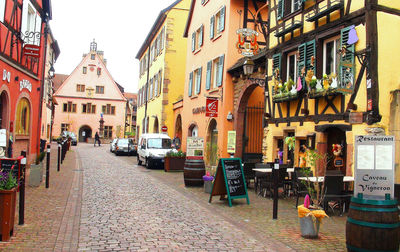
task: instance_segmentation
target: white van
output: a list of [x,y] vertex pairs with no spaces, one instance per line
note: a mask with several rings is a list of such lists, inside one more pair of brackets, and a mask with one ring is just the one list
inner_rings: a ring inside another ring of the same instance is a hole
[[166,134],[153,133],[151,134],[142,134],[139,139],[137,151],[137,157],[138,165],[145,164],[146,168],[150,168],[158,166],[163,168],[164,164],[164,158],[167,152],[172,151],[177,151],[172,148],[172,141],[170,137]]

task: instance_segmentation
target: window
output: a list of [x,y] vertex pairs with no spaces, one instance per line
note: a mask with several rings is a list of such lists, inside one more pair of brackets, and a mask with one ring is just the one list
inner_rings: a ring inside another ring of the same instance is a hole
[[315,52],[315,40],[313,40],[302,44],[298,47],[298,57],[299,55],[298,64],[298,69],[297,73],[298,77],[301,73],[303,68],[304,68],[305,72],[306,74],[308,70],[313,69],[315,70],[314,67],[316,64],[316,62],[312,62],[313,57],[315,61],[316,50]]
[[101,68],[97,68],[97,75],[100,76],[101,75],[101,71],[102,69]]
[[339,58],[340,56],[338,52],[340,49],[340,36],[337,36],[332,38],[328,39],[323,42],[323,74],[327,74],[328,75],[332,73],[337,73],[337,71],[339,67]]
[[26,98],[22,98],[19,102],[17,107],[16,122],[16,134],[21,135],[29,135],[30,119],[30,109],[29,102]]
[[91,103],[86,103],[88,104],[82,104],[82,113],[95,114],[96,112],[96,105],[92,105]]
[[112,126],[104,126],[104,137],[107,138],[112,138]]
[[0,0],[0,22],[4,22],[5,7],[6,1],[7,0]]
[[73,102],[67,102],[69,103],[64,103],[63,106],[63,112],[71,112],[75,113],[76,111],[76,104],[71,103]]
[[102,109],[103,114],[110,115],[115,115],[115,106],[111,106],[111,104],[106,104],[108,105],[104,105],[103,104]]
[[291,79],[295,82],[296,82],[297,72],[297,57],[296,55],[297,51],[295,51],[287,54],[287,71],[286,80],[287,82],[290,78]]
[[154,78],[154,97],[158,96],[159,93],[157,92],[159,92],[158,89],[159,88],[158,83],[159,79],[158,77],[158,73],[154,76],[153,80]]
[[[30,32],[36,32],[40,33],[41,31],[42,20],[41,19],[39,13],[31,3],[30,0],[23,0],[21,28],[21,33],[26,34]],[[28,44],[32,44],[40,46],[40,37],[42,36],[24,36],[24,43]]]
[[85,85],[83,84],[77,84],[76,87],[76,91],[79,92],[85,92]]
[[219,57],[218,57],[213,60],[212,60],[207,63],[206,84],[206,90],[210,90],[210,88],[214,89],[221,86],[222,85],[223,75],[224,59],[224,55],[223,55]]
[[59,133],[61,133],[65,131],[69,131],[69,128],[70,124],[66,123],[61,123],[61,132]]
[[301,9],[301,8],[303,1],[304,0],[278,0],[278,5],[277,12],[278,19],[280,19],[287,15],[288,15]]
[[193,31],[192,38],[192,52],[199,50],[199,49],[203,44],[203,39],[204,27],[202,24],[194,33]]
[[210,39],[214,39],[213,38],[218,36],[224,29],[225,23],[225,6],[224,6],[214,15],[211,17],[210,22]]
[[188,96],[190,97],[192,96],[193,82],[193,72],[190,72],[189,77],[188,92]]
[[104,86],[96,86],[96,94],[104,94]]
[[201,0],[201,4],[204,5],[210,0]]
[[201,88],[201,79],[202,71],[202,67],[199,68],[194,71],[194,79],[195,93],[197,96],[200,92]]
[[91,54],[91,60],[95,60],[95,54]]
[[82,72],[84,73],[82,74],[87,74],[87,67],[85,67],[87,66],[83,67]]
[[161,93],[162,85],[162,70],[160,70],[159,73],[158,78],[159,76],[158,86],[159,84],[158,93],[159,91],[158,95],[162,94]]
[[150,79],[149,92],[149,99],[152,99],[153,97],[153,78]]

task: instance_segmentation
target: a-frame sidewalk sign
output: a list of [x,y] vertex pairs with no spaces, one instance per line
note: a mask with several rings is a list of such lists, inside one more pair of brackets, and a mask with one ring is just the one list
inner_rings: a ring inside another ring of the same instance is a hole
[[232,205],[232,199],[246,198],[248,204],[250,204],[242,166],[241,158],[221,158],[219,160],[214,182],[212,190],[210,194],[209,202],[211,203],[213,195],[214,196],[220,195],[222,199],[226,195],[227,195],[230,208]]

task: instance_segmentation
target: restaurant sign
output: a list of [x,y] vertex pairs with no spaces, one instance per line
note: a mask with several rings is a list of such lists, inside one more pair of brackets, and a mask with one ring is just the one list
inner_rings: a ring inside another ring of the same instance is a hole
[[362,193],[364,198],[379,199],[384,199],[386,194],[390,194],[391,199],[394,195],[394,175],[395,141],[395,136],[377,136],[371,135],[363,136],[359,135],[355,137],[355,175],[354,196],[357,197],[359,193]]
[[204,139],[200,137],[188,137],[187,140],[187,156],[190,157],[203,157],[204,147]]

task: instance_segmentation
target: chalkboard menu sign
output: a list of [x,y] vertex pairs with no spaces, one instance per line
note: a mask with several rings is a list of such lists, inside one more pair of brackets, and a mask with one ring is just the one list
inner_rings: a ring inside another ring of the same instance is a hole
[[248,204],[249,204],[249,200],[244,176],[242,167],[241,158],[223,158],[219,160],[212,191],[211,193],[209,201],[211,204],[212,196],[218,195],[222,196],[227,195],[228,197],[229,206],[232,206],[232,199],[241,198],[246,198]]
[[21,174],[20,173],[20,160],[18,159],[0,159],[0,166],[2,171],[7,173],[11,170],[13,165],[15,165],[12,171],[14,177],[18,179],[19,179]]

